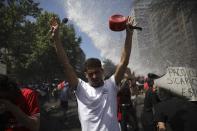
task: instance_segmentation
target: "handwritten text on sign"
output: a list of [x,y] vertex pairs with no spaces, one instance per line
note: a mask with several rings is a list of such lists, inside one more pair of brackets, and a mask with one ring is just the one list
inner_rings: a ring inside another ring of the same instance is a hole
[[[180,95],[180,92],[182,96],[186,96],[187,98],[196,97],[197,97],[197,74],[196,70],[189,68],[177,67],[175,68],[171,67],[173,68],[168,68],[167,73],[168,77],[167,75],[166,81],[167,79],[167,84],[170,86],[167,86],[172,88],[169,90],[173,90],[179,92]],[[173,88],[175,89],[172,89]]]

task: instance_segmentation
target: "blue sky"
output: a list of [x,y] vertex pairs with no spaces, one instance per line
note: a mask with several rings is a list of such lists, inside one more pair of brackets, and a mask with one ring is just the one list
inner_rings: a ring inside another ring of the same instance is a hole
[[75,29],[76,29],[77,35],[82,37],[81,47],[86,55],[87,58],[91,57],[95,57],[103,59],[109,59],[116,64],[119,62],[120,58],[121,49],[124,44],[125,35],[125,31],[119,32],[114,32],[109,29],[109,17],[114,14],[121,14],[125,16],[130,15],[132,6],[132,0],[34,0],[35,2],[39,2],[41,7],[49,12],[55,13],[59,15],[62,20],[65,16],[69,18],[69,22],[74,25]]
[[[96,48],[92,41],[85,33],[81,32],[79,28],[77,27],[73,21],[69,21],[69,23],[74,24],[75,29],[77,34],[77,36],[81,36],[82,37],[82,41],[81,46],[82,49],[86,55],[86,58],[92,57],[101,58],[99,49]],[[35,2],[39,2],[40,4],[39,6],[45,10],[49,12],[52,12],[60,16],[61,19],[64,19],[62,18],[67,17],[65,10],[63,7],[64,6],[57,6],[60,4],[55,0],[34,0]]]

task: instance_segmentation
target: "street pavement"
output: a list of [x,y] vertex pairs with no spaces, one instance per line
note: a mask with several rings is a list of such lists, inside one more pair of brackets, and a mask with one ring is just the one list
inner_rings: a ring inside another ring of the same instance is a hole
[[[60,106],[60,104],[59,99],[55,100],[54,98],[50,98],[49,100],[44,100],[42,99],[40,103],[41,105],[41,124],[40,131],[81,131],[80,123],[79,121],[77,107],[77,103],[75,99],[69,100],[69,109],[68,109],[66,117],[63,114],[63,110]],[[144,96],[143,94],[137,97],[136,103],[136,107],[137,115],[140,131],[143,131],[142,128],[140,120],[141,113],[143,108],[143,104]]]
[[77,102],[74,100],[70,100],[69,103],[69,108],[66,114],[67,114],[66,117],[63,115],[63,110],[60,106],[60,104],[59,100],[56,100],[52,98],[51,97],[49,101],[45,101],[41,103],[41,124],[40,131],[81,131],[80,124],[78,117],[77,106]]

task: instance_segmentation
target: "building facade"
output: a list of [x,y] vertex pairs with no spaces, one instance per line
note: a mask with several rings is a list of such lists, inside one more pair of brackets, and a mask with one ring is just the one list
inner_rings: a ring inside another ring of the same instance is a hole
[[195,23],[197,22],[197,13],[195,9],[197,6],[197,2],[193,0],[185,1],[183,3],[179,3],[179,0],[173,3],[167,0],[166,1],[162,0],[153,1],[139,0],[141,1],[136,3],[131,13],[135,16],[137,23],[143,27],[143,32],[138,32],[134,38],[135,44],[137,44],[139,52],[137,56],[141,65],[146,68],[151,72],[165,73],[167,67],[172,66],[186,67],[197,68],[196,63],[197,65],[197,53],[195,53],[197,49],[197,27]]

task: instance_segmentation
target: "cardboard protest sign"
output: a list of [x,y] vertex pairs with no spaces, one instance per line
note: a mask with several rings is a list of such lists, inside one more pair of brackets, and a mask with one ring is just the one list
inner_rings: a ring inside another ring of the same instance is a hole
[[167,90],[169,90],[168,91],[188,99],[188,100],[193,101],[197,101],[197,72],[195,69],[183,67],[170,67],[168,68],[167,69],[167,73],[162,77],[154,81],[157,87],[158,86],[159,88],[163,88]]

